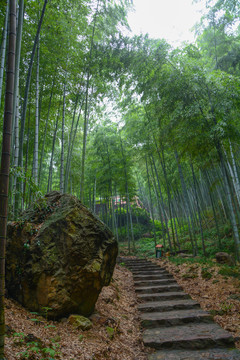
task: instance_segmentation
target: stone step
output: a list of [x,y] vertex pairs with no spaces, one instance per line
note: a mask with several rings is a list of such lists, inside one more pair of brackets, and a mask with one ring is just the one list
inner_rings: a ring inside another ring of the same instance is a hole
[[146,281],[140,280],[134,280],[134,283],[136,287],[143,286],[153,286],[158,285],[177,284],[175,280],[173,279],[165,279],[157,278],[159,279],[149,280],[144,280]]
[[124,265],[125,263],[125,266],[133,268],[137,267],[152,266],[156,266],[156,265],[149,262],[135,263],[126,263],[125,261]]
[[208,322],[212,321],[212,317],[209,313],[204,311],[200,309],[186,309],[182,310],[175,310],[164,312],[153,312],[145,313],[141,314],[141,323],[142,327],[146,328],[150,328],[165,327],[181,325],[188,323],[198,322]]
[[181,291],[182,289],[181,285],[180,287],[176,282],[176,284],[170,285],[163,285],[147,286],[135,287],[135,291],[138,295],[140,293],[144,294],[153,293],[158,293],[171,291]]
[[136,281],[140,281],[157,280],[172,280],[172,279],[174,280],[173,276],[169,274],[170,275],[166,274],[157,274],[153,275],[137,275],[133,276],[133,280]]
[[138,294],[138,299],[144,301],[144,302],[161,301],[184,299],[190,299],[190,296],[184,292],[183,291],[173,292],[175,291],[168,292],[164,293],[160,293]]
[[140,270],[132,271],[133,275],[153,275],[157,274],[161,275],[162,273],[162,275],[169,274],[167,271],[163,270],[159,269],[161,270]]
[[127,266],[128,269],[132,271],[138,271],[142,270],[147,271],[157,270],[166,271],[166,270],[157,266],[151,265],[147,265],[143,266]]
[[210,348],[212,349],[202,350],[195,350],[190,351],[186,350],[166,350],[158,351],[155,353],[148,356],[148,360],[239,360],[240,358],[240,351],[235,349]]
[[149,261],[144,261],[146,262],[139,262],[131,263],[127,262],[123,263],[126,264],[128,266],[135,267],[150,266],[157,267],[161,267],[157,264],[155,264]]
[[144,280],[142,281],[148,280],[165,279],[173,279],[173,276],[170,274],[155,274],[151,275],[133,275],[134,282],[135,281]]
[[138,307],[139,311],[146,313],[151,312],[162,312],[176,310],[187,309],[191,309],[200,308],[200,305],[195,301],[191,299],[182,299],[178,300],[158,301],[154,301],[141,304]]
[[123,259],[119,262],[122,263],[123,263],[127,265],[138,265],[151,264],[151,262],[150,261],[141,259],[137,260],[129,260]]
[[226,331],[216,324],[212,322],[213,323],[195,323],[179,326],[166,327],[150,329],[146,329],[143,333],[143,341],[145,346],[151,347],[159,350],[162,349],[186,349],[190,350],[205,349],[212,347],[227,347],[234,346],[234,340],[232,336]]

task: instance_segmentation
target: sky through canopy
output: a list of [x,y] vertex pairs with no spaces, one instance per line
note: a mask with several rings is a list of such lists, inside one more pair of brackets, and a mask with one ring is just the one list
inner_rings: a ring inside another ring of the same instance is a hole
[[203,13],[202,11],[205,7],[205,1],[203,0],[194,5],[191,0],[133,0],[135,11],[131,12],[128,18],[129,24],[134,34],[147,33],[153,38],[165,38],[171,45],[176,46],[180,45],[183,41],[194,42],[194,32],[191,33],[190,29],[199,21]]

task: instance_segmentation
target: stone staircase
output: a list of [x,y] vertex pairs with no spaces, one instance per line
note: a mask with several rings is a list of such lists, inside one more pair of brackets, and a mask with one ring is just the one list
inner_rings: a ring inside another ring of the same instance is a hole
[[202,310],[197,302],[191,299],[189,295],[185,293],[170,274],[165,270],[147,260],[137,259],[133,259],[125,257],[120,259],[133,274],[136,294],[140,303],[138,307],[141,314],[141,323],[143,330],[143,341],[145,346],[150,347],[157,351],[149,356],[149,360],[200,360],[204,359],[233,360],[240,360],[240,352],[234,348],[234,340],[232,336],[213,321],[209,313]]

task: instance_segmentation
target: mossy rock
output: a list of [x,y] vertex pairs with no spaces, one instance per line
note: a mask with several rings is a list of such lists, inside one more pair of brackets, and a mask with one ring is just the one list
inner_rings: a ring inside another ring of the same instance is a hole
[[79,315],[70,315],[68,322],[75,328],[83,330],[88,330],[92,328],[92,322],[87,318],[83,316]]
[[[40,312],[43,307],[51,308],[47,317],[54,318],[65,317],[72,313],[88,316],[93,312],[95,303],[102,288],[110,283],[116,261],[118,250],[117,242],[108,227],[98,219],[74,196],[57,192],[53,192],[46,195],[43,200],[35,203],[23,213],[20,222],[12,222],[8,224],[6,276],[6,286],[10,296],[32,311]],[[32,234],[28,230],[32,228],[38,230]]]

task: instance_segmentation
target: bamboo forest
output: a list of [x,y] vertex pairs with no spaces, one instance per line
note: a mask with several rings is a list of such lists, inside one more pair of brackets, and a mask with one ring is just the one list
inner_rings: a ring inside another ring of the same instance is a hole
[[[93,214],[107,230],[107,234],[113,233],[120,253],[129,256],[144,256],[156,258],[156,245],[160,246],[162,253],[175,257],[181,252],[192,259],[211,261],[219,251],[230,255],[235,269],[239,266],[240,256],[240,26],[240,2],[235,0],[194,0],[204,3],[206,10],[199,23],[194,26],[195,43],[185,42],[175,48],[164,39],[151,38],[148,34],[132,35],[127,18],[134,5],[133,0],[1,0],[0,5],[1,48],[0,56],[0,142],[2,151],[0,179],[0,359],[71,359],[67,355],[61,357],[51,344],[49,354],[41,348],[35,358],[28,346],[28,355],[3,356],[4,337],[5,259],[7,232],[7,222],[15,226],[25,227],[26,222],[21,216],[37,208],[38,216],[43,210],[51,214],[61,201],[49,206],[47,202],[51,196],[69,196]],[[63,312],[52,316],[51,309],[55,306],[43,303],[51,319],[63,317]],[[117,359],[121,357],[80,357],[72,355],[72,359]],[[29,225],[28,233],[35,237],[41,226]],[[32,243],[24,241],[25,255]],[[145,359],[139,355],[120,359]],[[116,335],[116,325],[108,325]],[[27,305],[33,312],[35,305]]]

